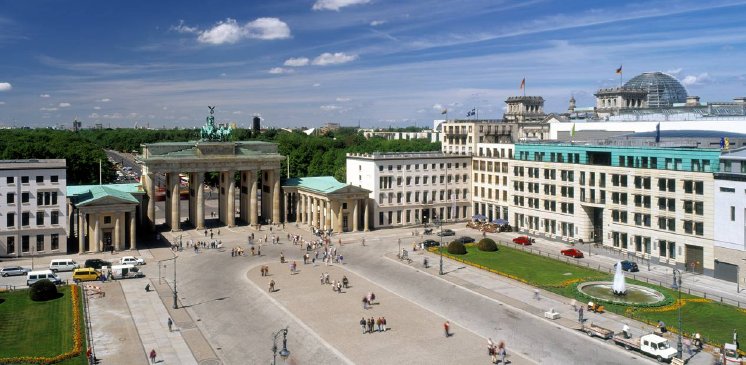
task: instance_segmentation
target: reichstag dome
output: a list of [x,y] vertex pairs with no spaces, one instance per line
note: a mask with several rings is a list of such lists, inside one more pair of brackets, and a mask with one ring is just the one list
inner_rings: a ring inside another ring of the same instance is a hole
[[647,100],[648,108],[660,108],[671,107],[675,103],[685,103],[688,95],[686,90],[679,81],[672,76],[662,72],[647,72],[636,76],[625,83],[624,88],[640,89],[647,92]]

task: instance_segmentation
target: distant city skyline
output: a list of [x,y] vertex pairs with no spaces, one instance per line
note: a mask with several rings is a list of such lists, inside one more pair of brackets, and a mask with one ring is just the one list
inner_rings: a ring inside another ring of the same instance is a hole
[[437,1],[316,0],[269,2],[199,2],[195,1],[133,2],[59,1],[45,3],[0,0],[0,47],[5,55],[0,60],[0,127],[72,125],[74,119],[82,120],[84,129],[100,122],[105,126],[195,127],[203,124],[210,105],[216,105],[216,123],[234,122],[248,128],[254,115],[262,116],[264,127],[320,126],[331,121],[345,126],[396,127],[431,125],[447,109],[449,118],[465,118],[475,108],[480,118],[501,118],[506,97],[523,94],[519,87],[525,77],[526,95],[544,96],[546,112],[564,112],[572,95],[580,107],[595,105],[593,94],[598,88],[618,86],[621,80],[615,71],[622,65],[624,81],[646,71],[663,71],[672,75],[703,102],[728,100],[745,95],[746,73],[740,61],[746,57],[746,1],[561,2],[536,0],[523,2],[484,0],[447,2]]

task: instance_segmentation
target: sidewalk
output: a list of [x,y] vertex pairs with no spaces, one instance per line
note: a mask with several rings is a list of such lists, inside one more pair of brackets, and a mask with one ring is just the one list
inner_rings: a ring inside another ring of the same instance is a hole
[[80,287],[99,287],[105,296],[95,294],[91,291],[83,291],[86,296],[90,314],[93,346],[96,358],[108,364],[121,364],[144,365],[148,364],[148,359],[145,353],[129,308],[119,281],[110,281],[105,283],[95,282],[85,282]]
[[[541,290],[538,300],[534,298],[534,287],[454,261],[444,257],[443,262],[443,269],[444,275],[439,275],[439,256],[433,253],[419,251],[419,255],[414,255],[412,264],[425,272],[490,298],[544,319],[544,313],[552,309],[560,314],[560,318],[552,322],[567,328],[576,330],[580,328],[577,314],[570,305],[571,300],[553,293]],[[632,335],[637,336],[654,332],[654,327],[613,313],[607,312],[600,314],[585,311],[584,316],[586,326],[592,323],[617,332],[621,331],[624,322],[631,327]],[[711,354],[704,352],[696,354],[691,358],[687,360],[687,364],[702,365],[713,364],[714,358]],[[422,267],[422,255],[427,255],[431,264],[427,270]],[[394,261],[399,261],[394,253],[387,253],[386,257]],[[676,346],[676,339],[669,339],[671,346]],[[597,338],[588,338],[589,341],[603,341]],[[617,346],[611,342],[606,342],[611,346]],[[586,304],[578,302],[578,306]],[[684,352],[686,358],[686,348]]]

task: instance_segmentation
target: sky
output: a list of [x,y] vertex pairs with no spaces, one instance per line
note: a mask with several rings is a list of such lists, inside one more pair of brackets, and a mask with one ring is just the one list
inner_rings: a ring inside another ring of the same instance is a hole
[[[506,97],[522,94],[519,85],[526,78],[526,95],[544,96],[546,112],[564,112],[572,95],[580,106],[592,106],[596,89],[615,86],[645,71],[664,71],[681,80],[690,95],[699,95],[703,101],[727,101],[746,94],[746,71],[742,65],[746,55],[746,1],[669,1],[415,0],[382,0],[184,1],[0,0],[0,126],[46,127],[82,121],[84,128],[101,122],[106,127],[194,128],[203,124],[213,105],[217,122],[235,122],[246,128],[257,114],[267,127],[316,127],[332,121],[346,126],[381,127],[431,126],[434,119],[465,118],[468,111],[476,108],[479,118],[501,119]],[[614,71],[622,66],[622,80]]]

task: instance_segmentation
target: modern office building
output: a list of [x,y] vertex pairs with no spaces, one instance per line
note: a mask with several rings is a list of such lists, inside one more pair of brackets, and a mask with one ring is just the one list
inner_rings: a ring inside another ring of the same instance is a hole
[[509,207],[512,200],[511,184],[513,179],[511,167],[515,145],[506,143],[478,143],[476,152],[472,158],[472,176],[471,183],[473,215],[481,215],[490,221],[498,219],[510,220]]
[[399,153],[347,154],[346,167],[346,183],[371,191],[369,203],[372,207],[372,228],[404,226],[431,222],[437,218],[447,221],[465,220],[471,216],[471,196],[470,192],[471,160],[469,156],[450,155],[438,152],[409,152]]
[[66,185],[66,162],[62,159],[32,160],[0,160],[0,257],[14,257],[56,253],[67,253],[67,234],[69,223],[67,218]]
[[738,280],[742,288],[746,285],[746,152],[746,148],[723,152],[721,156],[719,170],[714,176],[714,231],[715,277],[734,282]]
[[712,274],[714,267],[714,251],[712,243],[715,229],[713,219],[715,208],[712,193],[714,186],[713,172],[718,170],[719,149],[690,148],[665,148],[645,146],[619,146],[608,140],[606,145],[580,145],[560,143],[516,143],[511,169],[513,180],[511,214],[511,223],[520,230],[554,239],[572,242],[596,242],[642,257],[648,257],[670,265],[684,266],[689,271]]

